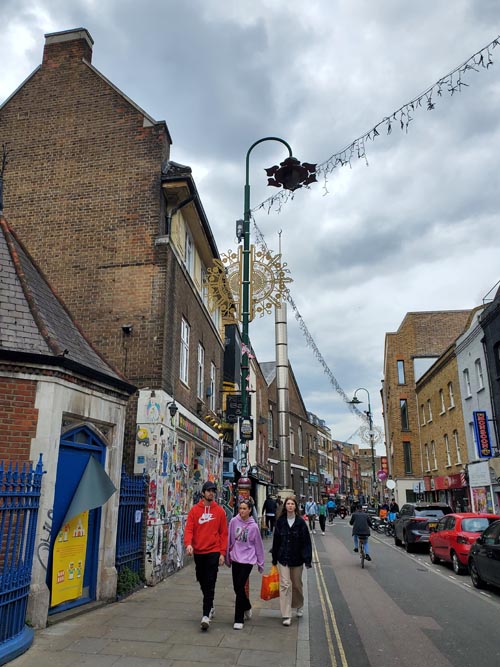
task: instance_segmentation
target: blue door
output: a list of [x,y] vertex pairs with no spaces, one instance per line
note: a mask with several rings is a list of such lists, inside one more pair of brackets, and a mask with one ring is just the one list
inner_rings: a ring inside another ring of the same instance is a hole
[[[86,426],[82,426],[66,433],[61,437],[56,480],[51,537],[51,545],[47,571],[47,584],[51,589],[52,569],[52,552],[54,542],[62,525],[63,520],[89,460],[90,456],[94,456],[100,464],[104,466],[106,449],[105,445],[97,436],[93,430]],[[50,614],[58,612],[96,600],[96,582],[98,563],[99,530],[101,514],[101,509],[97,508],[89,511],[87,548],[83,584],[83,592],[80,598],[62,603],[50,609]]]

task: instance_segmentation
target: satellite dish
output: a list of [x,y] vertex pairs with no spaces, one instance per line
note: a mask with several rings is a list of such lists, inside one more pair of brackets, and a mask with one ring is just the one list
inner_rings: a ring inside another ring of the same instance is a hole
[[391,479],[390,479],[386,481],[386,487],[391,490],[392,490],[396,487],[396,483]]

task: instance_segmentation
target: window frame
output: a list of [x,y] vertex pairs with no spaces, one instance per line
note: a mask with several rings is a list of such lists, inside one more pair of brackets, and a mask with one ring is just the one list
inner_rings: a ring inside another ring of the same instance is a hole
[[215,413],[216,407],[216,373],[217,371],[215,363],[211,360],[210,367],[210,387],[209,406],[211,411]]
[[405,474],[409,475],[413,474],[412,455],[411,446],[411,441],[403,441],[403,457],[405,470]]
[[398,384],[401,385],[406,385],[405,368],[404,360],[399,359],[401,360],[397,360],[397,368]]
[[198,344],[197,370],[197,396],[200,400],[204,401],[205,398],[204,393],[205,386],[204,385],[204,378],[205,356],[205,350],[200,341]]
[[[409,425],[408,404],[408,399],[400,399],[400,407],[401,429],[403,431],[409,431],[410,429]],[[406,415],[404,420],[403,415]],[[403,410],[404,407],[404,412]],[[405,424],[406,421],[406,426]]]
[[465,394],[465,398],[470,398],[472,395],[469,370],[470,369],[466,368],[463,370],[463,374],[465,389],[466,389]]
[[189,387],[189,356],[190,334],[190,326],[186,318],[182,317],[181,322],[180,358],[180,365],[179,372],[180,380]]
[[485,385],[484,384],[484,376],[480,357],[474,361],[476,373],[476,377],[478,384],[478,388],[477,390],[478,392],[484,389]]
[[451,456],[449,438],[447,433],[445,433],[444,435],[444,439],[446,458],[447,462],[446,467],[451,467]]
[[456,465],[461,465],[462,463],[461,456],[459,439],[458,432],[455,428],[453,432],[454,443],[455,441],[456,461]]
[[448,409],[450,410],[454,408],[455,406],[454,394],[453,389],[453,383],[450,381],[448,384],[448,392],[450,404]]

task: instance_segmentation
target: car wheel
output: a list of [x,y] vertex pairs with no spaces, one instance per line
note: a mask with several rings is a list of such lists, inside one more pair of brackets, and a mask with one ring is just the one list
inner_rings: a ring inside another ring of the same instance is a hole
[[415,550],[415,545],[412,543],[408,542],[407,536],[405,534],[404,537],[404,541],[405,549],[407,553],[413,553]]
[[451,560],[454,573],[458,575],[459,574],[463,574],[465,569],[464,567],[458,558],[456,552],[452,551],[451,554]]
[[469,570],[471,579],[474,586],[479,589],[482,589],[486,587],[486,583],[480,576],[475,563],[472,558],[469,562]]
[[439,564],[440,562],[440,558],[437,557],[431,545],[429,548],[429,555],[430,559],[433,564]]

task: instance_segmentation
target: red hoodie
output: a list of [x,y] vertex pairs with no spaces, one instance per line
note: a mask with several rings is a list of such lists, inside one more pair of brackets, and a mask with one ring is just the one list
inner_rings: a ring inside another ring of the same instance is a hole
[[225,556],[227,548],[228,534],[226,515],[222,507],[214,501],[209,505],[205,505],[204,501],[200,500],[196,505],[192,507],[188,515],[184,533],[184,543],[186,547],[192,545],[195,554],[204,554],[218,552]]

